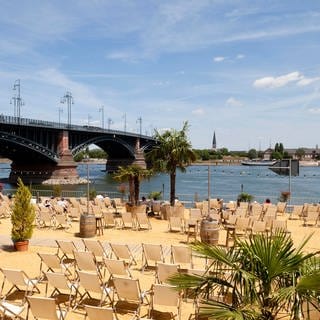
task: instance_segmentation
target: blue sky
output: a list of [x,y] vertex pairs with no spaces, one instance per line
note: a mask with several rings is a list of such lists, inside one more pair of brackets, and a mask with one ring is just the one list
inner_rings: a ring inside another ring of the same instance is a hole
[[13,105],[9,102],[16,92],[12,91],[15,80],[21,79],[21,95],[25,103],[21,111],[22,117],[59,121],[59,108],[63,108],[60,119],[67,123],[67,108],[59,102],[67,90],[73,94],[72,123],[102,126],[100,107],[104,105],[105,123],[106,128],[110,117],[110,128],[123,130],[126,117],[127,130],[138,132],[139,126],[137,119],[141,116],[143,133],[151,134],[154,129],[181,128],[184,121],[189,121],[189,138],[194,148],[210,148],[214,130],[217,138],[217,145],[232,150],[264,149],[281,141],[285,147],[315,147],[319,143],[320,97],[320,1],[314,0],[297,1],[293,0],[272,1],[236,0],[164,0],[158,1],[86,0],[24,1],[1,1],[0,20],[0,93],[1,113],[13,116]]

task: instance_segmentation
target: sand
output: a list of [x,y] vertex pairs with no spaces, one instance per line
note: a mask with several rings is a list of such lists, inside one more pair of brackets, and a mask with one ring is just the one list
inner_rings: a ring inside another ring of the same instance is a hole
[[[21,269],[25,271],[30,277],[38,277],[40,262],[37,252],[43,253],[48,252],[54,253],[58,251],[55,245],[55,239],[65,239],[74,240],[77,246],[81,246],[81,238],[77,237],[79,230],[79,221],[72,222],[72,227],[67,230],[57,230],[46,228],[35,228],[28,252],[17,252],[13,251],[10,235],[11,224],[9,219],[0,219],[0,267],[5,267]],[[138,231],[109,228],[104,230],[104,235],[94,237],[105,243],[122,243],[129,244],[131,248],[139,248],[142,243],[147,243],[162,244],[168,253],[171,244],[181,245],[186,244],[187,236],[185,233],[175,232],[168,232],[168,222],[165,220],[160,220],[155,218],[151,218],[152,229]],[[320,250],[320,228],[313,226],[304,227],[302,220],[288,220],[288,227],[296,246],[298,246],[304,238],[313,233],[312,237],[304,250],[308,251]],[[141,273],[142,256],[140,251],[136,249],[135,253],[138,264],[132,268],[133,276],[139,278],[142,289],[150,289],[155,278],[154,271],[150,270]],[[182,301],[182,314],[181,319],[188,319],[190,314],[194,312],[194,306],[192,300]],[[84,319],[84,311],[79,312],[69,312],[66,319]],[[226,232],[221,230],[219,236],[219,244],[224,245],[226,241]],[[204,268],[203,261],[197,260],[194,268]],[[118,319],[130,319],[130,315],[123,315]],[[145,315],[147,308],[143,307],[141,315]],[[0,284],[3,280],[2,273],[0,273]],[[44,295],[44,285],[41,285],[41,290]],[[167,263],[171,260],[167,255]]]

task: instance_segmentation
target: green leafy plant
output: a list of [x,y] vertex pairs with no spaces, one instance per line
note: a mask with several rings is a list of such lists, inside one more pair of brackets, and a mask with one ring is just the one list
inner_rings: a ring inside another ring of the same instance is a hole
[[160,200],[162,199],[162,192],[160,191],[153,191],[149,193],[148,197],[149,199]]
[[31,202],[32,195],[28,187],[25,186],[20,178],[18,180],[18,188],[15,194],[15,198],[11,218],[12,228],[11,233],[11,237],[14,242],[23,240],[27,240],[31,238],[33,233],[34,226],[35,212],[34,208]]
[[251,202],[253,200],[254,196],[250,194],[243,192],[239,194],[237,200],[240,202]]
[[53,196],[56,197],[61,197],[62,191],[61,185],[54,185],[53,188]]
[[89,198],[90,200],[94,200],[97,194],[96,190],[94,189],[90,189],[89,194]]

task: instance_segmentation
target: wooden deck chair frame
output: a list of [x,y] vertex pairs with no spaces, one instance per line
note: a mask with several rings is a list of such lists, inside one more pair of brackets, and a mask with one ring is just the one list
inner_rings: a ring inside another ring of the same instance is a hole
[[57,251],[58,257],[60,253],[61,254],[60,259],[62,261],[65,263],[71,263],[75,264],[74,253],[74,252],[78,250],[73,241],[69,240],[56,240],[57,245],[58,249]]
[[294,205],[293,208],[292,212],[289,215],[289,220],[292,220],[297,219],[297,220],[302,218],[303,209],[303,205]]
[[54,228],[57,229],[64,229],[62,230],[68,229],[72,226],[71,221],[66,213],[61,213],[63,214],[55,214],[54,217],[55,222],[54,224]]
[[132,278],[132,275],[130,271],[127,263],[123,260],[113,259],[109,258],[105,258],[104,261],[106,267],[109,273],[109,278],[107,282],[108,283],[112,284],[112,281],[109,281],[115,276],[119,276],[128,277]]
[[157,262],[156,275],[156,283],[164,284],[169,282],[167,282],[167,281],[169,277],[174,275],[175,274],[179,273],[180,267],[180,265],[179,264],[167,263],[163,263],[159,262],[158,264]]
[[[41,261],[40,262],[40,271],[39,278],[37,278],[41,281],[46,280],[45,276],[45,272],[51,271],[52,272],[62,272],[68,276],[69,278],[72,277],[72,273],[68,264],[63,263],[60,259],[57,254],[47,253],[37,253]],[[46,270],[43,269],[46,267]]]
[[183,223],[183,221],[181,217],[175,216],[169,216],[168,219],[168,230],[171,232],[178,232],[183,233],[184,228]]
[[46,297],[48,292],[48,287],[52,287],[54,290],[50,293],[49,297],[57,299],[59,302],[61,298],[65,298],[66,296],[68,303],[68,310],[75,305],[75,302],[77,297],[79,293],[78,288],[78,282],[73,282],[68,279],[64,273],[58,272],[46,272],[45,274],[48,281],[48,284],[46,288]]
[[158,262],[165,262],[164,250],[161,244],[156,244],[142,243],[142,269],[141,267],[142,273],[145,269],[149,268],[153,268],[155,269]]
[[145,229],[149,230],[153,229],[152,228],[150,221],[146,212],[137,211],[135,214],[136,216],[136,229],[139,230]]
[[26,304],[20,305],[15,304],[11,302],[6,301],[5,299],[1,299],[0,302],[0,319],[19,319],[24,320],[25,318],[22,314],[24,311],[26,307]]
[[102,262],[104,257],[105,258],[106,258],[110,256],[103,244],[98,240],[86,239],[82,239],[84,246],[87,251],[91,251],[94,255],[96,259],[100,262]]
[[[165,284],[153,284],[151,291],[151,301],[150,306],[148,312],[148,316],[153,318],[153,314],[158,313],[169,315],[171,320],[176,318],[181,319],[181,299],[179,291],[177,291],[175,287]],[[168,311],[168,308],[175,311]],[[165,309],[165,311],[162,310]]]
[[121,228],[124,229],[126,228],[135,229],[136,227],[135,221],[131,212],[128,212],[126,211],[121,213]]
[[[81,296],[77,305],[87,304],[88,301],[85,299],[88,298],[95,305],[102,306],[107,304],[111,304],[113,300],[110,296],[111,290],[101,279],[97,273],[84,271],[77,271],[78,273],[79,284],[82,289],[84,289],[84,293]],[[98,297],[94,297],[93,294],[99,295]]]
[[105,266],[103,262],[103,260],[100,264],[95,257],[95,255],[90,251],[75,251],[74,254],[76,265],[77,270],[83,271],[96,272],[102,280],[103,278],[104,280],[105,272]]
[[52,298],[36,296],[28,296],[27,299],[29,305],[29,309],[35,319],[59,320],[64,320],[66,316],[67,312],[67,311],[61,309],[60,305],[56,303],[56,299]]
[[128,265],[129,268],[132,264],[137,265],[137,262],[132,252],[127,244],[123,244],[109,243],[110,246],[112,250],[112,254],[119,260],[124,260]]
[[[31,278],[22,270],[16,269],[2,268],[0,269],[4,276],[2,285],[0,293],[0,296],[4,295],[4,298],[8,297],[14,290],[21,292],[22,291],[24,292],[24,296],[22,300],[22,302],[24,302],[26,297],[28,294],[33,294],[34,290],[38,293],[40,293],[40,290],[37,285],[39,281],[36,279]],[[2,294],[5,284],[6,281],[10,283],[12,286],[8,291],[6,294]]]
[[118,299],[113,298],[113,307],[117,314],[126,311],[124,312],[130,313],[134,313],[132,314],[139,319],[140,315],[141,307],[144,303],[149,304],[149,301],[147,297],[147,291],[141,291],[140,283],[138,279],[127,278],[123,277],[113,277],[114,292]]
[[114,227],[114,228],[116,227],[116,223],[113,212],[112,212],[108,209],[105,211],[103,211],[103,218],[104,226],[105,228],[110,227]]
[[116,320],[118,319],[115,312],[114,312],[113,308],[109,307],[108,308],[104,307],[93,306],[89,305],[84,305],[85,311],[86,311],[86,315],[85,319],[94,320],[100,319],[107,320]]
[[303,225],[305,226],[309,225],[313,222],[315,227],[318,224],[319,220],[319,212],[317,211],[308,210],[307,212],[307,216],[304,216],[303,218],[304,222]]
[[193,269],[193,259],[192,250],[191,248],[187,246],[177,245],[171,245],[171,262],[175,264],[179,264],[182,269]]

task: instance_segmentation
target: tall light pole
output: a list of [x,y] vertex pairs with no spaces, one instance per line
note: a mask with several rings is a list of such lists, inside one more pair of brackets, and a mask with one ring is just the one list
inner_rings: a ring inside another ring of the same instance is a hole
[[99,113],[100,111],[102,115],[101,116],[101,126],[103,130],[104,128],[104,106],[101,106],[99,109]]
[[108,130],[110,130],[111,123],[112,125],[113,123],[113,122],[111,118],[108,118]]
[[68,125],[70,128],[71,124],[71,105],[74,104],[74,100],[71,92],[67,91],[63,97],[61,98],[61,102],[62,104],[67,103],[68,113]]
[[58,107],[60,108],[58,110],[59,118],[58,116],[59,122],[59,128],[61,125],[61,115],[63,112],[63,108]]
[[127,123],[126,114],[125,112],[123,116],[124,122],[124,132],[126,132],[127,127]]
[[90,125],[90,121],[92,118],[90,114],[88,114],[88,123],[87,121],[88,128]]
[[24,104],[24,101],[22,100],[21,95],[20,89],[21,89],[20,83],[20,79],[17,79],[14,84],[13,89],[13,90],[17,92],[15,96],[12,97],[11,103],[11,105],[13,100],[14,108],[14,117],[17,117],[19,121],[20,120],[21,114],[21,106],[25,105]]
[[87,214],[89,214],[89,209],[90,193],[90,185],[89,168],[89,155],[87,154],[85,154],[84,158],[86,162],[87,168]]
[[142,135],[142,120],[141,115],[137,120],[137,121],[139,124],[139,134]]

